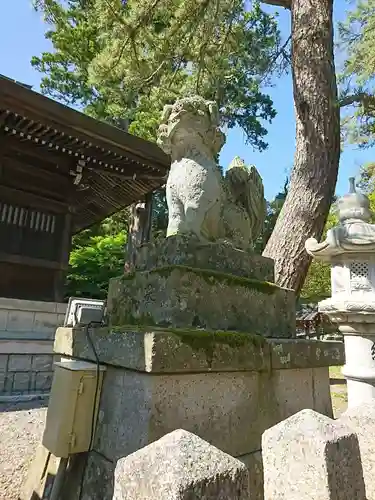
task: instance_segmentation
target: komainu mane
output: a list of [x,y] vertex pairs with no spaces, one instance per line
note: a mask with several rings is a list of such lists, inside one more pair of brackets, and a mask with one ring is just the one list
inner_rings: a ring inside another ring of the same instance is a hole
[[165,106],[158,134],[158,144],[166,153],[171,155],[172,162],[166,188],[169,217],[167,236],[178,234],[194,234],[203,241],[228,241],[238,248],[249,249],[260,233],[265,219],[266,209],[262,179],[254,166],[246,167],[243,161],[236,156],[223,177],[217,163],[217,157],[225,141],[225,137],[219,128],[219,113],[215,103],[197,96],[178,100],[174,105]]

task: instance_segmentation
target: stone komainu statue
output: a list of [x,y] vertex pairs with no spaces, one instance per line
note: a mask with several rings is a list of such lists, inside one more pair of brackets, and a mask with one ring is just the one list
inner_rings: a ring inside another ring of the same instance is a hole
[[262,179],[254,166],[246,167],[243,161],[236,156],[223,177],[217,163],[217,157],[225,141],[225,137],[219,128],[219,115],[216,103],[197,96],[178,100],[174,105],[165,106],[158,134],[158,144],[167,154],[171,155],[172,163],[166,187],[166,192],[169,214],[167,236],[194,233],[203,241],[230,241],[235,247],[245,249],[249,248],[261,232],[266,213],[266,207]]

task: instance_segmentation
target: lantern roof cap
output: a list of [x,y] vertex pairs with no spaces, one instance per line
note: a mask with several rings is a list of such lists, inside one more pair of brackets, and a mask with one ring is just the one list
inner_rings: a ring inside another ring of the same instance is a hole
[[351,177],[349,180],[349,192],[340,198],[337,202],[338,215],[340,222],[350,219],[360,220],[365,221],[369,221],[372,217],[370,206],[370,202],[367,196],[361,193],[356,191],[355,178]]

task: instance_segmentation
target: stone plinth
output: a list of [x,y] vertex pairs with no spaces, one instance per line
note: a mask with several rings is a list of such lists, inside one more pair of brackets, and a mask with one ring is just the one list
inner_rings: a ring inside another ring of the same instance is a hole
[[[269,372],[273,370],[319,368],[331,366],[341,366],[344,362],[344,348],[342,342],[295,339],[266,339],[261,336],[242,333],[211,331],[198,331],[179,329],[165,329],[154,327],[137,328],[131,325],[127,327],[95,329],[95,348],[102,364],[113,366],[139,372],[159,374],[164,373],[221,372],[244,371]],[[61,327],[57,329],[54,348],[55,352],[63,356],[77,358],[95,362],[95,357],[83,328],[67,328]]]
[[280,288],[272,284],[215,272],[190,268],[172,266],[167,268],[159,268],[152,271],[138,272],[133,275],[111,280],[109,293],[108,308],[113,326],[128,324],[140,325],[152,325],[176,328],[193,328],[250,332],[269,337],[292,337],[295,330],[295,299],[294,292]]
[[[108,365],[103,386],[94,450],[89,457],[85,487],[92,500],[111,500],[110,496],[95,496],[99,486],[101,471],[107,476],[112,474],[117,460],[159,439],[166,434],[180,428],[192,432],[221,450],[239,459],[254,469],[252,457],[260,453],[262,432],[276,423],[302,409],[308,407],[332,417],[332,409],[329,388],[328,366],[343,364],[343,343],[284,339],[267,339],[252,334],[221,332],[193,332],[189,330],[147,329],[143,331],[130,327],[113,329],[98,329],[91,333],[101,363]],[[56,335],[55,351],[65,357],[72,357],[93,361],[94,355],[83,329],[59,328]],[[252,473],[252,487],[259,490],[262,484],[259,476]],[[98,472],[93,474],[92,467]]]
[[261,256],[249,251],[238,249],[227,243],[203,243],[193,237],[184,237],[180,235],[175,235],[156,244],[149,243],[140,247],[136,255],[135,269],[139,271],[149,271],[156,268],[161,268],[173,266],[183,266],[198,269],[203,269],[215,271],[272,283],[274,282],[274,263],[272,259]]
[[267,337],[293,337],[295,332],[295,296],[293,291],[281,288],[265,280],[272,277],[269,260],[251,253],[235,249],[228,245],[218,244],[203,245],[196,241],[177,237],[170,239],[158,246],[145,246],[140,253],[135,272],[121,277],[112,279],[110,283],[108,297],[108,312],[112,326],[133,325],[152,325],[161,327],[237,331],[249,332]]

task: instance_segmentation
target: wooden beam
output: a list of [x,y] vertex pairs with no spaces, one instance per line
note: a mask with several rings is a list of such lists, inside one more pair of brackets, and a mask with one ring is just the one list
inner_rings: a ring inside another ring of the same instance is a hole
[[[167,174],[162,174],[158,175],[155,173],[148,172],[147,169],[143,169],[138,166],[131,164],[129,166],[125,166],[125,171],[126,172],[122,173],[115,169],[107,168],[96,163],[90,162],[86,168],[95,172],[98,171],[117,178],[123,180],[135,180],[139,180],[146,181],[150,180],[159,181],[164,184],[167,178]],[[124,166],[120,167],[124,169]]]
[[[61,149],[57,150],[53,150],[46,145],[42,146],[37,144],[31,140],[20,140],[14,135],[4,135],[4,132],[1,136],[1,148],[4,152],[11,151],[14,153],[25,154],[43,163],[48,168],[55,169],[57,165],[62,168],[67,172],[75,169],[81,156],[80,152],[77,156],[62,152]],[[124,179],[132,179],[135,174],[138,179],[148,180],[148,179],[164,181],[164,173],[159,175],[155,172],[154,173],[149,169],[143,167],[136,163],[128,162],[121,160],[121,163],[103,159],[99,160],[104,164],[100,164],[93,152],[89,162],[83,167],[95,171],[101,171],[114,176]],[[72,151],[77,151],[77,148],[72,147]],[[106,163],[114,168],[104,166]],[[120,170],[124,170],[123,174]]]
[[59,153],[48,148],[48,147],[39,145],[30,140],[20,140],[16,137],[11,135],[2,135],[1,140],[2,147],[5,152],[10,151],[17,153],[24,153],[46,164],[50,164],[52,168],[57,165],[64,167],[68,172],[77,162],[76,158],[74,157],[65,156],[63,153]]
[[58,201],[58,200],[43,197],[39,195],[14,188],[6,186],[0,184],[0,197],[6,197],[10,201],[18,203],[22,205],[29,204],[36,208],[45,209],[49,209],[57,213],[64,213],[67,211],[68,207],[67,203]]
[[32,175],[36,178],[43,178],[52,183],[54,187],[59,186],[58,192],[59,190],[61,193],[61,187],[63,186],[67,188],[73,186],[73,178],[64,173],[58,169],[47,169],[40,166],[40,161],[36,164],[30,163],[30,159],[28,159],[23,156],[12,156],[10,152],[4,154],[4,164],[5,170],[10,169]]
[[101,122],[41,95],[4,78],[0,76],[0,109],[8,109],[24,117],[37,122],[83,141],[89,142],[101,149],[108,150],[138,162],[153,165],[165,172],[168,170],[170,161],[167,155],[155,144],[136,137],[108,124]]
[[60,259],[62,270],[56,273],[54,279],[54,300],[57,302],[62,302],[64,298],[64,286],[65,282],[66,274],[65,270],[68,269],[70,253],[72,241],[72,215],[69,211],[65,216],[63,233],[62,238],[61,246]]
[[42,259],[35,258],[24,256],[9,254],[0,251],[0,262],[4,262],[12,264],[23,265],[34,267],[44,268],[51,269],[60,270],[64,270],[68,268],[65,266],[60,262],[55,262]]

